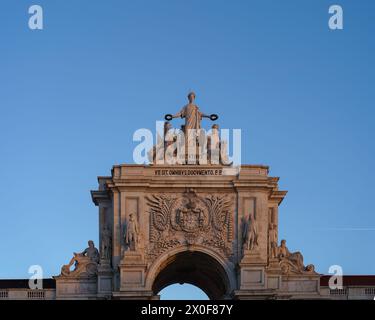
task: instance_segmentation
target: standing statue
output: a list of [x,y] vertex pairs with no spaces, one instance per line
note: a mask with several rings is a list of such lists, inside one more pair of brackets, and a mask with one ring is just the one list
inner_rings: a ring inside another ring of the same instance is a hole
[[185,130],[192,129],[200,129],[201,127],[201,119],[204,117],[209,118],[209,116],[204,114],[205,113],[200,112],[199,108],[194,102],[196,96],[194,92],[190,92],[188,95],[188,99],[189,103],[182,108],[179,112],[172,116],[172,118],[179,118],[177,117],[185,118]]
[[128,249],[134,251],[137,249],[138,239],[139,230],[138,228],[138,224],[136,219],[132,213],[129,213],[129,218],[126,224],[125,240],[125,244],[129,245],[128,246]]
[[277,235],[277,231],[276,224],[272,223],[270,223],[269,228],[269,237],[270,253],[270,257],[273,258],[277,258],[278,252]]
[[102,232],[102,239],[101,254],[101,258],[105,260],[109,260],[111,257],[111,240],[112,242],[111,236],[111,232],[107,226],[104,226],[104,228]]
[[254,213],[250,212],[248,220],[244,227],[243,238],[245,245],[246,250],[253,250],[257,245],[258,247],[258,232],[257,223],[254,216]]
[[216,114],[208,115],[205,114],[200,111],[198,106],[194,102],[196,96],[194,92],[190,92],[188,95],[188,99],[189,103],[182,108],[179,112],[174,115],[167,114],[164,118],[168,121],[178,117],[185,118],[185,125],[184,127],[186,135],[186,130],[193,129],[197,130],[201,128],[201,118],[209,118],[214,121],[218,119],[218,116]]

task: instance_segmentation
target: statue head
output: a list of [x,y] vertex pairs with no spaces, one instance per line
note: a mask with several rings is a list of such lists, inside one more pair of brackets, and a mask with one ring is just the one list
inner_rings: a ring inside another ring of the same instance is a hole
[[188,97],[189,103],[193,103],[196,97],[195,93],[194,92],[190,92],[187,97]]
[[282,240],[281,241],[281,246],[284,247],[286,246],[286,240],[284,239]]
[[213,130],[219,130],[219,128],[218,124],[213,124],[212,127]]
[[306,266],[305,271],[313,273],[315,272],[315,266],[312,264],[310,264]]
[[91,248],[95,247],[94,246],[94,242],[91,240],[88,241],[88,246]]

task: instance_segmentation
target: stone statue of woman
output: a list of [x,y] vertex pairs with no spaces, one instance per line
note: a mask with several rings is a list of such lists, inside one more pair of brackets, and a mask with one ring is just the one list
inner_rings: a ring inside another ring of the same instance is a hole
[[187,132],[186,130],[192,129],[196,129],[197,130],[201,128],[201,120],[203,117],[208,118],[210,118],[210,116],[200,112],[199,108],[194,102],[196,96],[194,92],[190,92],[188,95],[188,99],[189,103],[182,108],[179,112],[172,116],[172,118],[179,118],[177,117],[185,118],[185,134]]

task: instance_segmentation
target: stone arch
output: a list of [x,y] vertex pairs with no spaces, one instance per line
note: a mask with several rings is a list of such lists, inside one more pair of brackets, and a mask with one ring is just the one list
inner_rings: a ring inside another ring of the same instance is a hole
[[157,258],[147,273],[146,280],[146,285],[147,289],[153,291],[156,296],[163,288],[175,283],[188,283],[196,286],[203,290],[210,299],[222,299],[229,298],[235,288],[235,274],[234,265],[226,259],[210,249],[197,245],[193,245],[188,247],[182,246],[169,251]]

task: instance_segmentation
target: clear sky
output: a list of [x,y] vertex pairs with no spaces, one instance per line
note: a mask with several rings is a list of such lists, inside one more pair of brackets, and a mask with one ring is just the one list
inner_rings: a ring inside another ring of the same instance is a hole
[[[375,258],[373,246],[375,235],[375,213],[371,200],[374,195],[374,141],[375,1],[276,0],[272,1],[182,0],[92,1],[2,0],[0,8],[0,183],[0,249],[1,255],[0,278],[27,278],[29,265],[40,264],[46,277],[58,274],[61,266],[69,261],[73,251],[84,249],[89,238],[98,243],[98,210],[91,201],[90,190],[97,188],[97,175],[109,175],[112,164],[132,163],[133,131],[143,127],[153,129],[156,120],[162,120],[164,114],[178,111],[186,102],[187,91],[194,90],[197,94],[197,103],[205,113],[218,113],[220,127],[242,129],[242,163],[270,165],[270,175],[280,176],[280,189],[289,191],[279,212],[279,238],[286,238],[289,250],[303,252],[305,263],[314,263],[318,272],[327,273],[330,265],[342,265],[345,274],[375,274]],[[44,31],[33,31],[28,28],[28,8],[35,3],[44,8]],[[328,28],[328,7],[333,3],[342,5],[344,12],[344,29],[333,31]],[[177,289],[170,289],[171,296],[177,295]],[[190,297],[200,297],[194,290]]]

